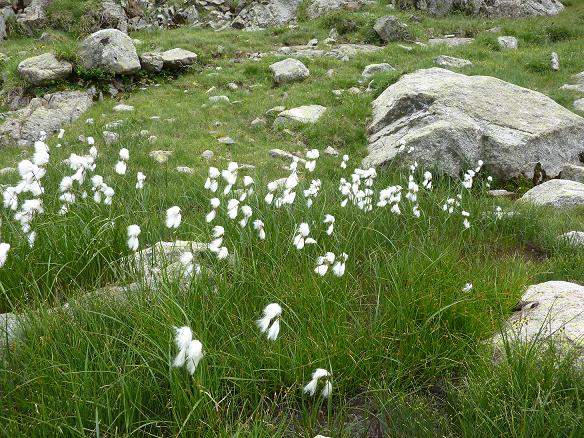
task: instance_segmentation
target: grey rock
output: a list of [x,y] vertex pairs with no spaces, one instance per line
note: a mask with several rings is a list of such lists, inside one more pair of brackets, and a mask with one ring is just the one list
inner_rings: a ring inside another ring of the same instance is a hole
[[383,47],[373,45],[365,44],[341,44],[329,52],[328,51],[327,56],[331,56],[340,59],[346,58],[350,59],[357,55],[377,52],[383,49]]
[[365,5],[372,4],[374,1],[366,0],[313,0],[308,9],[308,16],[313,19],[328,13],[344,9],[348,9],[354,11]]
[[228,145],[232,145],[236,143],[231,137],[226,136],[218,139],[218,142],[222,144]]
[[213,151],[209,150],[206,150],[201,153],[201,157],[208,160],[212,159],[214,155]]
[[529,344],[544,348],[551,342],[560,354],[577,353],[578,362],[582,363],[582,340],[584,336],[584,286],[562,281],[550,281],[530,286],[523,295],[517,309],[511,316],[503,331],[492,338],[492,342],[499,354],[504,354],[506,343],[515,344]]
[[110,145],[116,143],[119,139],[119,134],[116,133],[111,131],[103,131],[102,133],[104,140],[107,145]]
[[475,40],[472,38],[453,37],[449,38],[433,38],[428,40],[429,45],[444,45],[453,47],[465,45],[472,43]]
[[560,178],[562,179],[576,181],[584,184],[584,167],[579,165],[567,164],[562,169],[560,173]]
[[519,196],[515,193],[507,190],[501,189],[495,189],[491,190],[488,190],[487,194],[492,197],[497,198],[515,199]]
[[142,69],[148,72],[154,73],[158,73],[162,71],[164,63],[163,59],[161,54],[156,52],[147,52],[139,56]]
[[72,64],[68,62],[58,60],[53,53],[46,53],[41,55],[29,58],[23,61],[19,64],[17,69],[21,78],[32,85],[42,85],[54,81],[65,79],[72,73]]
[[339,154],[339,152],[334,148],[330,146],[328,146],[323,152],[328,155],[333,156],[338,156]]
[[317,122],[327,109],[326,107],[319,105],[307,105],[290,109],[279,113],[275,124],[285,124],[291,122],[296,122],[305,124],[309,123],[313,124]]
[[468,67],[473,65],[471,61],[465,59],[453,57],[445,55],[441,55],[433,59],[433,63],[441,67],[460,68]]
[[497,39],[498,42],[500,47],[505,50],[517,49],[518,45],[518,39],[512,36],[499,36]]
[[251,126],[254,127],[262,125],[265,125],[266,123],[265,119],[261,118],[256,118],[251,122]]
[[581,99],[578,99],[573,102],[573,106],[576,111],[584,112],[584,98],[579,98]]
[[369,154],[363,165],[377,166],[388,162],[398,156],[400,145],[414,148],[411,158],[431,167],[436,165],[441,171],[456,177],[482,159],[495,178],[505,180],[519,176],[532,178],[536,170],[549,178],[558,175],[566,163],[579,163],[579,155],[584,149],[584,119],[567,110],[543,94],[488,76],[469,76],[438,68],[431,68],[406,75],[385,90],[373,103],[373,119],[369,127]]
[[374,25],[374,29],[384,43],[399,41],[412,39],[407,25],[401,22],[396,16],[389,15],[377,19]]
[[268,152],[272,158],[277,158],[292,161],[297,159],[302,164],[306,162],[307,161],[302,158],[298,157],[289,152],[279,149],[272,149]]
[[194,174],[194,169],[190,167],[186,166],[178,166],[177,165],[176,170],[178,173],[189,174]]
[[443,16],[452,13],[463,13],[469,15],[481,15],[489,17],[498,17],[521,18],[536,16],[556,15],[564,9],[564,7],[559,0],[475,0],[471,1],[465,0],[413,0],[409,3],[421,10],[427,11],[430,15]]
[[124,122],[124,120],[114,120],[116,121],[109,122],[104,125],[105,130],[112,131],[118,129],[123,126]]
[[192,65],[196,62],[197,58],[197,54],[193,52],[180,48],[175,48],[161,53],[164,69],[174,70],[181,69]]
[[389,64],[385,63],[381,63],[379,64],[371,64],[366,66],[362,73],[362,77],[368,78],[377,74],[393,71],[396,69]]
[[110,28],[117,29],[126,34],[128,30],[128,21],[124,10],[120,4],[112,0],[102,0],[98,8],[89,12],[89,16],[93,21],[94,23],[92,31],[96,31],[102,29],[108,29]]
[[62,128],[66,125],[77,119],[90,108],[93,102],[89,94],[81,91],[64,91],[50,94],[37,98],[32,99],[27,106],[14,112],[8,114],[4,123],[0,128],[0,145],[6,145],[19,143],[23,145],[29,145],[38,140],[40,132],[52,133]]
[[211,96],[208,98],[209,102],[214,104],[223,103],[230,103],[230,100],[228,96],[223,95],[220,95],[216,96]]
[[17,18],[11,6],[6,7],[1,7],[0,12],[0,41],[8,37],[8,33],[7,22],[12,19]]
[[51,4],[53,0],[31,0],[22,12],[17,15],[17,21],[21,28],[30,34],[37,30],[46,24],[46,7]]
[[140,70],[140,62],[131,38],[120,31],[116,29],[105,29],[94,33],[85,38],[81,46],[79,54],[80,61],[83,67],[87,69],[97,69],[117,74],[130,74]]
[[119,105],[114,106],[112,110],[112,111],[117,112],[133,112],[135,108],[133,106],[125,104],[117,104]]
[[309,70],[300,60],[289,58],[270,65],[269,67],[272,72],[274,81],[277,84],[296,81],[301,81],[307,78],[310,74]]
[[400,145],[414,148],[411,158],[431,167],[436,166],[442,171],[455,177],[482,159],[497,179],[506,180],[519,176],[532,178],[536,172],[548,177],[557,176],[566,163],[579,163],[579,156],[584,149],[584,119],[567,110],[543,94],[523,88],[489,76],[469,76],[438,68],[431,68],[406,75],[385,90],[373,103],[373,119],[369,127],[369,154],[365,161],[366,166],[378,166],[398,157]]
[[264,2],[250,2],[246,4],[232,23],[232,27],[251,30],[284,25],[295,21],[298,8],[303,0],[267,0]]
[[265,114],[268,115],[276,113],[280,113],[286,109],[284,106],[277,106],[267,110]]
[[543,183],[531,189],[524,194],[520,201],[535,205],[542,206],[548,206],[559,209],[574,207],[584,205],[584,184],[579,182],[568,180],[558,179],[554,179]]
[[559,236],[559,240],[573,246],[584,246],[584,232],[580,231],[571,231],[563,234]]
[[552,52],[550,58],[550,66],[553,71],[559,71],[560,69],[560,63],[558,54],[556,52]]

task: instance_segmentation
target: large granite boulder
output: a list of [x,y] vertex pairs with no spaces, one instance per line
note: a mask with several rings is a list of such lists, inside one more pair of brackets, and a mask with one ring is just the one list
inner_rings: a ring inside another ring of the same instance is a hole
[[33,0],[28,2],[25,8],[17,17],[17,21],[21,27],[23,29],[29,33],[36,31],[46,24],[46,8],[51,4],[53,0]]
[[303,0],[268,0],[261,2],[251,2],[246,5],[232,23],[232,27],[251,30],[284,25],[295,21],[298,8]]
[[432,15],[443,16],[452,13],[464,13],[470,15],[482,15],[490,17],[501,17],[520,18],[534,16],[543,16],[556,15],[565,8],[559,0],[448,0],[398,0],[397,3],[404,7],[408,7],[412,6],[425,11]]
[[553,179],[537,186],[526,192],[521,199],[522,202],[526,202],[534,205],[555,207],[559,209],[580,206],[584,205],[584,184],[576,181],[559,179]]
[[308,8],[308,14],[310,18],[316,18],[328,13],[342,9],[352,10],[356,10],[367,4],[375,3],[371,0],[312,0],[312,2]]
[[50,94],[34,99],[24,108],[8,114],[4,124],[0,126],[0,146],[17,144],[23,146],[29,145],[38,139],[41,131],[51,133],[60,129],[67,124],[77,119],[90,108],[93,102],[91,97],[88,93],[80,91],[64,91]]
[[174,70],[184,68],[189,66],[195,63],[197,59],[197,55],[193,52],[180,48],[174,48],[161,53],[161,57],[164,69]]
[[130,74],[140,70],[140,62],[131,38],[119,30],[115,29],[105,29],[94,33],[85,38],[81,46],[79,53],[79,58],[82,66],[87,69],[97,69],[116,74]]
[[296,81],[301,81],[309,77],[310,73],[308,68],[300,61],[292,58],[289,58],[270,65],[269,67],[273,74],[274,82],[277,84]]
[[390,42],[407,40],[411,38],[411,36],[407,25],[403,23],[395,16],[390,15],[378,18],[374,25],[374,29],[383,42]]
[[530,286],[522,297],[520,302],[502,332],[494,336],[492,341],[499,353],[503,353],[505,349],[504,345],[506,341],[510,343],[529,344],[537,343],[543,346],[550,342],[563,354],[577,353],[578,362],[582,362],[582,339],[584,339],[584,286],[564,281],[550,281]]
[[72,72],[73,65],[68,62],[58,60],[53,53],[46,53],[41,55],[29,58],[21,62],[18,66],[17,70],[21,78],[27,82],[33,85],[39,86],[50,82],[67,78]]
[[579,163],[579,156],[584,150],[584,118],[567,110],[543,94],[514,85],[493,77],[483,76],[468,76],[439,68],[423,69],[406,75],[385,90],[373,103],[373,117],[368,129],[369,138],[368,155],[364,160],[366,166],[377,166],[388,162],[398,156],[403,147],[414,150],[409,157],[428,167],[433,167],[453,176],[458,176],[464,171],[475,166],[482,159],[490,173],[503,181],[519,176],[548,178],[557,176],[565,165]]

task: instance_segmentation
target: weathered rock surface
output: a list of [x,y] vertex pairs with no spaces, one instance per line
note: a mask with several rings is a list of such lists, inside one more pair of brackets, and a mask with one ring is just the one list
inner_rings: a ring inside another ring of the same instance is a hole
[[570,245],[575,246],[584,246],[584,232],[580,231],[569,231],[559,236],[559,240],[560,240]]
[[7,6],[0,9],[0,41],[7,38],[8,34],[7,21],[17,18],[11,6]]
[[174,70],[184,68],[194,64],[197,59],[197,55],[193,52],[180,48],[174,48],[161,53],[161,57],[163,62],[163,66],[165,69]]
[[306,160],[291,153],[280,149],[272,149],[268,152],[272,158],[277,158],[292,161],[297,160],[302,164],[306,162]]
[[25,146],[31,144],[39,138],[40,131],[44,131],[49,134],[60,129],[78,118],[91,107],[93,102],[90,95],[81,91],[64,91],[45,95],[44,97],[35,98],[24,108],[9,114],[4,123],[0,128],[0,145],[17,144]]
[[427,41],[431,45],[444,45],[453,47],[465,45],[472,43],[474,40],[473,38],[461,37],[446,37],[442,38],[432,38]]
[[164,63],[162,57],[161,53],[155,52],[149,52],[147,53],[143,53],[140,57],[140,61],[142,69],[148,72],[154,73],[158,73],[162,71]]
[[579,156],[584,150],[584,119],[569,111],[544,95],[489,76],[469,76],[438,68],[431,68],[406,75],[385,90],[373,103],[373,119],[369,127],[369,154],[365,161],[367,166],[377,166],[388,162],[397,156],[401,145],[414,148],[413,158],[426,165],[439,167],[445,173],[456,177],[482,159],[491,173],[499,179],[504,180],[523,175],[530,178],[536,173],[549,177],[556,177],[567,163],[579,163]]
[[520,18],[534,16],[556,15],[564,9],[563,6],[559,0],[475,0],[471,1],[465,0],[412,0],[404,3],[412,5],[421,10],[427,11],[430,15],[442,16],[452,13],[463,13],[471,15],[484,15],[490,17],[501,17]]
[[460,58],[453,57],[445,55],[441,55],[433,59],[433,63],[441,67],[460,68],[472,66],[472,62],[468,60]]
[[543,183],[531,189],[524,194],[520,201],[540,206],[548,206],[559,209],[580,206],[584,205],[584,184],[579,182],[568,180],[558,179],[554,179]]
[[512,36],[499,36],[497,39],[498,42],[500,47],[505,50],[517,49],[518,45],[518,39]]
[[365,67],[365,68],[362,73],[362,77],[368,78],[372,76],[378,74],[393,71],[396,69],[389,64],[385,63],[381,63],[379,64],[371,64]]
[[27,1],[28,4],[22,12],[17,15],[17,21],[21,28],[30,33],[32,33],[42,27],[46,21],[46,7],[51,4],[53,0],[33,0],[31,1]]
[[568,164],[563,167],[560,173],[560,178],[562,179],[575,181],[579,182],[584,183],[584,167],[579,165]]
[[285,124],[289,122],[308,123],[316,123],[325,112],[326,112],[327,108],[320,105],[306,105],[299,107],[290,109],[279,113],[275,123],[278,124]]
[[102,0],[100,5],[96,9],[91,11],[89,15],[94,22],[92,31],[111,28],[117,29],[126,34],[128,30],[128,20],[125,12],[121,5],[113,0]]
[[581,362],[582,342],[584,335],[584,287],[577,284],[561,281],[550,281],[530,286],[524,294],[516,310],[512,315],[502,333],[495,335],[492,340],[497,349],[502,349],[505,338],[512,343],[531,344],[535,342],[542,345],[551,341],[557,349],[564,354],[576,352]]
[[373,3],[373,1],[367,0],[313,0],[308,9],[308,14],[310,18],[316,18],[327,13],[339,10],[341,9],[356,10],[365,5]]
[[21,78],[32,85],[41,85],[46,84],[52,81],[61,80],[67,78],[72,72],[73,65],[68,62],[58,60],[53,53],[47,53],[26,59],[19,64],[17,69]]
[[411,38],[408,26],[400,21],[396,16],[391,15],[378,18],[374,25],[374,29],[384,43],[390,42],[407,40]]
[[232,27],[251,30],[283,25],[295,21],[298,8],[303,0],[269,0],[266,2],[258,3],[256,2],[247,4],[232,23]]
[[300,61],[292,58],[289,58],[270,65],[269,67],[273,74],[273,78],[275,83],[279,84],[296,81],[301,81],[309,77],[310,73],[308,68]]
[[87,69],[99,69],[108,72],[118,74],[130,74],[140,70],[140,62],[131,38],[122,32],[116,29],[105,29],[94,33],[88,36],[83,42],[79,52],[79,56],[82,66]]

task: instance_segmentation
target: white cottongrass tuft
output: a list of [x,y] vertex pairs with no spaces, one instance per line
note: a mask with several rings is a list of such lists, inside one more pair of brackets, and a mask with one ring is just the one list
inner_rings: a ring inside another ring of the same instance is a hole
[[263,220],[257,219],[253,222],[253,225],[254,229],[258,231],[258,236],[260,240],[265,240],[266,236]]
[[187,370],[189,374],[193,375],[200,361],[204,355],[202,343],[198,340],[192,340],[192,330],[186,326],[178,328],[175,327],[175,343],[179,351],[173,362],[173,367],[179,368],[186,365]]
[[185,277],[190,277],[193,273],[199,274],[201,270],[200,264],[194,265],[194,255],[190,252],[184,252],[180,258],[180,262],[183,267]]
[[340,165],[340,166],[342,169],[346,169],[347,167],[348,159],[349,161],[349,156],[345,154],[346,155],[343,155],[341,164]]
[[327,214],[326,213],[325,218],[323,221],[324,224],[328,224],[328,227],[326,231],[327,235],[331,236],[334,230],[335,218],[335,217],[329,214]]
[[344,252],[338,257],[336,262],[332,268],[332,271],[335,276],[340,277],[344,275],[346,267],[346,263],[348,259],[348,255]]
[[256,322],[256,324],[262,333],[267,333],[268,340],[275,341],[278,337],[280,328],[280,324],[279,320],[282,312],[282,309],[280,305],[276,303],[271,303],[265,307],[262,318],[258,319]]
[[294,238],[293,241],[294,246],[299,250],[303,249],[306,244],[316,244],[316,240],[310,237],[309,238],[310,230],[308,223],[301,223],[297,229],[297,233]]
[[174,207],[169,208],[166,213],[166,227],[168,228],[172,228],[176,229],[180,225],[182,218],[181,211],[180,207],[176,206],[172,206]]
[[220,201],[219,199],[215,197],[210,200],[210,202],[212,209],[206,216],[206,222],[209,223],[213,221],[216,217],[217,213],[217,209],[218,209],[220,205]]
[[140,190],[144,188],[144,183],[146,179],[146,175],[144,173],[140,172],[137,173],[137,178],[136,189]]
[[139,246],[139,242],[138,237],[141,232],[141,230],[139,226],[134,224],[135,225],[132,225],[128,226],[127,231],[128,239],[127,244],[130,250],[133,251],[137,251],[137,250]]
[[3,267],[6,262],[11,245],[7,243],[0,243],[0,268]]
[[469,282],[470,283],[467,283],[463,286],[462,291],[466,293],[470,291],[473,287],[473,284]]
[[311,381],[304,387],[303,392],[311,396],[314,396],[317,390],[319,379],[325,378],[325,384],[321,392],[322,397],[325,398],[329,397],[332,392],[332,383],[330,379],[330,373],[326,369],[318,368],[313,372]]

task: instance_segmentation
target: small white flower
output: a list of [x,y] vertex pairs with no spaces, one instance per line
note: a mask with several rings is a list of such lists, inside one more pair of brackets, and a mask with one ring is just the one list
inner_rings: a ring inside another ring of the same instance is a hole
[[469,282],[470,283],[466,283],[462,289],[462,291],[466,293],[467,292],[468,292],[473,288],[473,284]]
[[268,340],[275,341],[278,336],[280,328],[279,319],[282,313],[282,309],[280,305],[276,303],[271,303],[265,307],[262,318],[257,320],[256,324],[262,333],[267,333]]
[[128,161],[130,157],[129,152],[130,151],[126,148],[122,148],[119,152],[119,159],[123,161]]
[[3,267],[6,262],[8,254],[8,252],[10,249],[10,244],[6,243],[0,243],[0,268]]
[[330,373],[326,369],[318,368],[313,372],[311,381],[304,387],[303,392],[311,396],[315,395],[317,388],[319,379],[326,378],[325,385],[321,393],[322,397],[325,398],[329,397],[332,391],[332,384],[330,380]]
[[266,234],[264,228],[264,223],[260,219],[256,219],[253,223],[253,225],[254,229],[258,231],[258,236],[260,240],[265,240],[266,236]]
[[192,332],[190,328],[185,326],[180,328],[175,328],[175,343],[179,351],[173,362],[173,367],[181,367],[186,364],[187,371],[192,375],[193,375],[200,361],[204,355],[202,343],[200,341],[192,339]]
[[180,207],[176,206],[172,206],[174,207],[169,208],[166,213],[166,227],[168,228],[172,228],[176,229],[180,225],[182,217]]
[[185,252],[181,255],[180,260],[180,262],[182,265],[185,271],[185,276],[190,276],[193,272],[194,266],[193,262],[194,258],[193,254],[190,252]]
[[293,238],[293,243],[298,250],[304,249],[305,244],[313,244],[317,242],[313,239],[308,237],[310,233],[310,229],[308,223],[301,223],[297,229],[297,235]]
[[323,221],[324,224],[329,224],[329,225],[326,231],[327,235],[331,236],[334,230],[335,218],[335,217],[329,214],[326,214],[325,218]]
[[119,175],[123,175],[126,173],[127,167],[126,163],[123,161],[118,161],[116,164],[115,168],[115,172]]
[[348,259],[348,255],[346,253],[342,253],[337,260],[332,269],[333,274],[338,277],[342,277],[345,273],[346,263]]
[[144,173],[140,172],[137,173],[137,178],[136,189],[138,189],[140,190],[144,188],[144,183],[146,179],[146,177]]
[[140,226],[136,225],[130,225],[127,229],[128,240],[127,242],[128,246],[131,251],[137,251],[139,244],[138,237],[141,232]]

